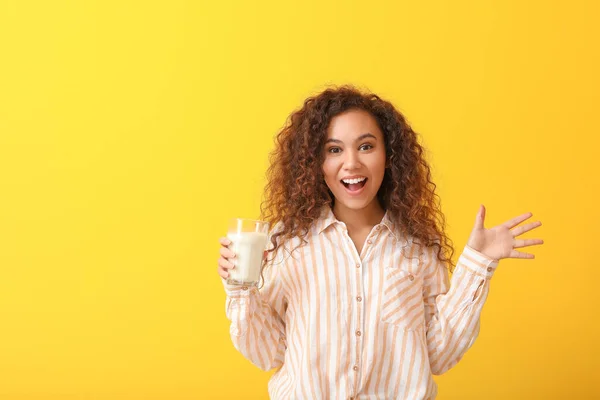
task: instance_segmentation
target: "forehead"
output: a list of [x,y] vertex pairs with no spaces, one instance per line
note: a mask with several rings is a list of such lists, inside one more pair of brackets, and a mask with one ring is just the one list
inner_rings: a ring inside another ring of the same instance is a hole
[[365,133],[370,133],[381,139],[383,135],[376,120],[369,112],[359,109],[351,109],[340,114],[332,118],[327,129],[327,138],[333,138],[341,140],[350,139],[357,137]]

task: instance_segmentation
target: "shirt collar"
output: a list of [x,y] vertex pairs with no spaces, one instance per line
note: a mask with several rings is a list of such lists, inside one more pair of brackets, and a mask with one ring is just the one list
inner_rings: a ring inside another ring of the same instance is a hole
[[[330,226],[336,223],[344,224],[336,218],[330,206],[325,205],[322,210],[319,218],[316,224],[318,234],[322,233],[325,230]],[[400,234],[397,224],[391,219],[388,211],[386,211],[382,219],[381,224],[387,228],[395,239],[399,240],[403,239],[403,235]]]

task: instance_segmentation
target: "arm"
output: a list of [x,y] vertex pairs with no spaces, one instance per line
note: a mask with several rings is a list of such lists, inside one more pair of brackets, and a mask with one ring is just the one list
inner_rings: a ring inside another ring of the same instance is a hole
[[464,250],[459,259],[449,288],[447,269],[436,258],[432,248],[427,251],[424,281],[424,296],[428,351],[432,373],[441,375],[457,363],[474,342],[479,332],[481,310],[489,292],[491,279],[500,259],[509,258],[530,259],[535,258],[533,254],[516,251],[517,248],[543,244],[542,239],[516,239],[520,235],[541,226],[541,222],[532,222],[521,226],[517,226],[532,216],[530,212],[520,215],[490,229],[484,228],[485,207],[480,205],[475,224]]
[[450,286],[448,280],[448,271],[445,265],[438,260],[433,247],[426,250],[423,290],[425,308],[426,330],[427,345],[432,373],[436,375],[442,374],[454,366],[472,345],[478,335],[480,326],[480,315],[490,287],[490,280],[499,263],[466,245],[464,250],[459,258]]
[[285,312],[287,307],[281,281],[278,276],[278,270],[282,264],[269,263],[263,272],[264,280],[264,286],[259,290],[255,287],[244,287],[226,284],[223,280],[226,293],[226,316],[231,321],[230,334],[234,347],[256,366],[267,371],[282,365],[286,346],[285,341]]

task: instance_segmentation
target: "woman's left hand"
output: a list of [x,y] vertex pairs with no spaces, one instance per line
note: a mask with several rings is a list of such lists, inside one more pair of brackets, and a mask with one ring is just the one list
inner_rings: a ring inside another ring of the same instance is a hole
[[519,227],[515,227],[532,216],[530,212],[511,219],[504,223],[489,229],[484,228],[485,211],[485,207],[481,205],[472,231],[467,244],[474,249],[487,256],[497,261],[504,258],[520,258],[533,259],[535,255],[517,251],[514,249],[534,245],[544,244],[542,239],[516,239],[517,236],[541,226],[541,222],[538,221],[529,223]]

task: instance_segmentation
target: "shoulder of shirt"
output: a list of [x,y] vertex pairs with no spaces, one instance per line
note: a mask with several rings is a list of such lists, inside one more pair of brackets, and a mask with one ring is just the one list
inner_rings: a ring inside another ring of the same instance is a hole
[[[279,268],[285,264],[289,258],[291,251],[295,246],[296,242],[298,242],[298,238],[284,238],[280,236],[278,239],[278,246],[276,251],[268,257],[271,257],[272,261],[269,263],[271,267],[276,266]],[[273,244],[271,241],[271,237],[277,233],[284,231],[284,225],[283,221],[278,221],[273,227],[270,231],[268,236],[267,249],[273,249]]]
[[[405,242],[403,243],[410,248],[416,245],[417,256],[423,260],[429,259],[436,256],[434,255],[437,251],[437,246],[434,245],[426,246],[420,240],[409,234],[404,234],[403,238]],[[438,244],[441,242],[438,240],[433,242]]]

